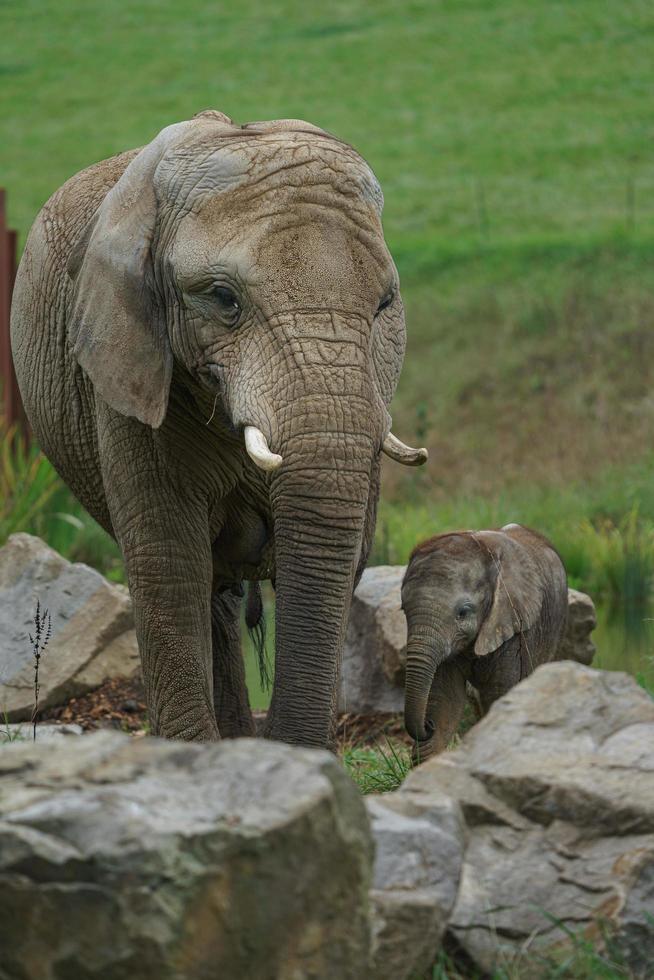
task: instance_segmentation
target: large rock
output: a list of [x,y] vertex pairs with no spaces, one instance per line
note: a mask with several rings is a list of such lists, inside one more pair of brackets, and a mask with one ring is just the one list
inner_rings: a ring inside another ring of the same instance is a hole
[[4,724],[0,726],[0,746],[14,742],[40,742],[56,740],[66,737],[83,735],[82,726],[75,724],[60,724],[39,722],[36,727],[36,734],[31,723]]
[[[407,633],[405,617],[401,609],[401,585],[407,566],[375,566],[365,570],[353,598],[345,642],[339,697],[339,711],[355,713],[399,712],[404,710],[404,685]],[[590,635],[596,626],[595,608],[590,597],[574,589],[568,589],[568,619],[556,659],[572,659],[584,664],[591,664],[595,649]]]
[[568,661],[545,665],[493,705],[488,715],[465,737],[459,749],[431,759],[408,776],[404,791],[447,794],[462,806],[468,838],[459,892],[448,930],[450,939],[480,971],[490,973],[502,962],[509,962],[527,945],[531,954],[549,955],[568,941],[566,929],[600,941],[604,927],[614,931],[613,943],[637,977],[646,977],[654,959],[654,734],[654,701],[625,674],[596,671]]
[[244,739],[203,745],[148,739],[136,741],[117,733],[100,733],[50,744],[4,747],[0,756],[0,980],[54,980],[58,978],[117,980],[213,980],[217,977],[271,980],[357,980],[368,975],[369,933],[367,909],[372,853],[368,822],[361,795],[330,753]]
[[405,566],[376,566],[365,570],[353,597],[347,631],[341,670],[339,708],[341,712],[361,713],[392,712],[402,711],[404,706],[404,673],[407,636],[406,620],[401,609],[400,589]]
[[434,961],[456,899],[464,848],[464,824],[458,803],[440,792],[421,793],[403,787],[396,792],[366,799],[375,843],[375,855],[373,885],[370,895],[372,920],[372,962],[370,976],[376,980],[407,980],[411,977],[422,976]]
[[126,589],[109,583],[96,571],[83,564],[71,564],[37,538],[26,534],[14,534],[0,551],[0,714],[17,721],[30,718],[34,697],[34,668],[29,633],[33,633],[36,601],[49,610],[52,624],[52,635],[41,660],[40,673],[40,706],[45,707],[58,705],[99,685],[106,677],[130,677],[139,669],[139,660],[130,600]]
[[591,638],[591,634],[597,625],[597,619],[594,604],[591,597],[574,589],[568,589],[568,616],[565,630],[560,641],[557,659],[563,660],[568,659],[587,665],[592,663],[596,648]]

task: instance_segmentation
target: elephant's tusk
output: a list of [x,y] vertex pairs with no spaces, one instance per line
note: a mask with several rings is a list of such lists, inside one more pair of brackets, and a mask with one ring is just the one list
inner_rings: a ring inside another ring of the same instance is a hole
[[413,466],[418,466],[424,464],[428,458],[428,452],[426,448],[412,448],[406,445],[389,432],[384,441],[382,448],[383,452],[392,459],[404,465]]
[[248,454],[255,464],[264,471],[273,471],[280,467],[282,463],[282,456],[271,452],[264,434],[256,426],[248,425],[244,428],[245,444]]

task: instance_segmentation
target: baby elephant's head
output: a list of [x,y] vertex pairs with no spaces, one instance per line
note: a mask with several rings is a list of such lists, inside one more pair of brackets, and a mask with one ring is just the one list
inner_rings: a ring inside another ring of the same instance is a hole
[[510,525],[500,531],[469,531],[440,535],[419,545],[412,554],[402,586],[402,603],[408,626],[405,708],[405,723],[408,733],[418,742],[429,741],[433,730],[428,707],[430,692],[438,666],[456,655],[485,656],[497,650],[517,632],[530,629],[538,620],[547,586],[550,562],[543,552],[556,556],[544,539],[519,525]]

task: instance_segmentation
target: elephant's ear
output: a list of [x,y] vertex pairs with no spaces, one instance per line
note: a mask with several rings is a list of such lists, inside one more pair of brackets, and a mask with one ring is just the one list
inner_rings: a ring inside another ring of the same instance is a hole
[[167,150],[184,135],[191,121],[167,127],[132,160],[93,216],[72,251],[68,263],[68,271],[75,284],[73,305],[69,336],[74,355],[103,399],[121,414],[134,417],[155,428],[161,425],[166,412],[172,371],[172,357],[164,318],[159,310],[155,294],[151,250],[157,218],[157,203],[154,182],[155,171]]
[[540,615],[544,597],[544,582],[539,568],[528,551],[519,541],[500,531],[472,534],[479,546],[490,558],[494,575],[494,592],[490,610],[479,631],[474,649],[476,655],[482,656],[492,653],[515,634],[529,630],[536,624]]
[[395,393],[399,379],[406,347],[406,332],[404,310],[402,299],[398,289],[389,306],[378,313],[375,319],[372,344],[372,356],[374,373],[378,389],[385,406],[389,405]]

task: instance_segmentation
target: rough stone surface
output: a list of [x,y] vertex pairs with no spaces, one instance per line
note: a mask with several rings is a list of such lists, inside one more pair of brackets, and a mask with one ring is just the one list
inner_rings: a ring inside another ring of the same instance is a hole
[[424,973],[434,961],[456,898],[464,847],[464,826],[459,804],[440,792],[424,793],[402,788],[395,793],[367,798],[366,802],[371,820],[375,849],[373,885],[370,893],[372,921],[372,961],[371,976],[376,980],[404,980]]
[[545,665],[493,705],[487,717],[469,732],[458,750],[433,758],[408,776],[405,791],[448,794],[462,806],[468,838],[459,892],[448,930],[449,936],[481,971],[492,972],[499,962],[518,955],[523,943],[544,953],[567,942],[566,934],[552,919],[558,920],[568,929],[599,939],[602,922],[615,930],[615,943],[636,976],[646,977],[654,958],[654,927],[650,918],[654,901],[654,701],[626,674],[598,671],[567,661]]
[[71,564],[37,538],[26,534],[14,534],[0,551],[0,716],[5,713],[11,722],[29,718],[32,710],[34,673],[31,646],[27,635],[34,630],[33,620],[37,598],[42,608],[49,608],[52,622],[52,635],[41,662],[40,681],[40,705],[44,708],[60,704],[97,686],[107,677],[131,677],[139,668],[138,650],[134,631],[130,599],[126,589],[110,584],[96,571],[82,564]]
[[406,621],[401,608],[400,589],[405,566],[378,566],[365,569],[353,598],[346,637],[341,673],[339,711],[361,713],[402,711],[404,706],[404,672],[407,635]]
[[118,733],[100,733],[44,745],[10,745],[0,753],[0,980],[46,980],[100,977],[104,980],[213,980],[217,977],[271,980],[357,980],[368,975],[369,935],[367,903],[372,857],[370,832],[363,800],[337,760],[330,753],[244,739],[204,745],[129,738]]
[[[65,737],[83,735],[82,726],[75,724],[51,724],[39,722],[36,729],[36,742],[57,740]],[[3,724],[0,728],[0,747],[15,742],[34,742],[32,723]]]
[[557,658],[561,660],[568,659],[587,665],[591,664],[596,651],[596,647],[591,638],[591,634],[597,625],[597,619],[594,604],[591,597],[574,589],[568,589],[568,620],[559,647]]

